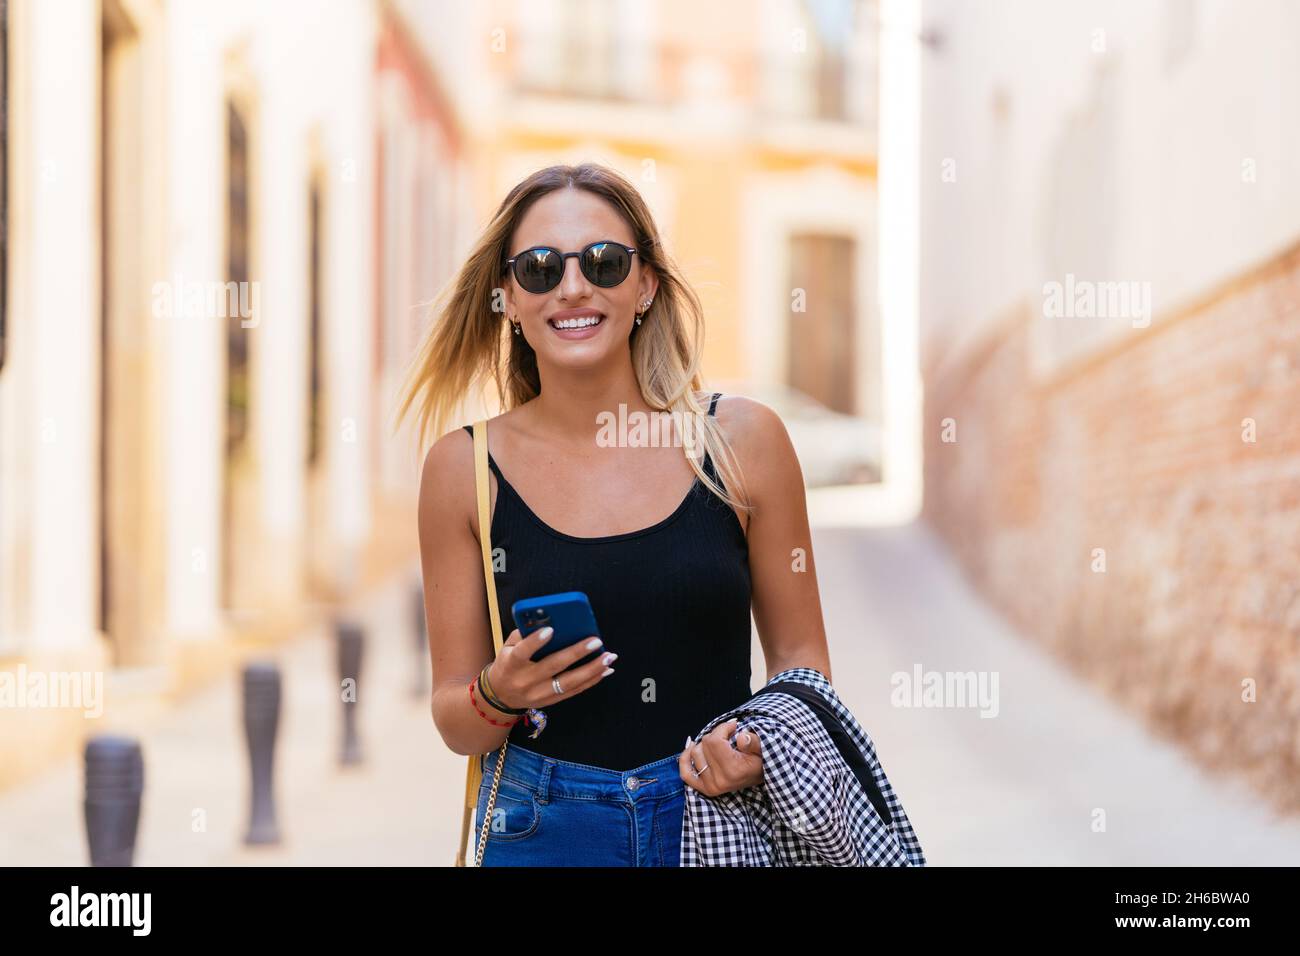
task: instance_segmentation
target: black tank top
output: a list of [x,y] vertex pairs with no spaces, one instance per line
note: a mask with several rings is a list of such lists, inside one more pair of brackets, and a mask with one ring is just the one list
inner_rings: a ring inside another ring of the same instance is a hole
[[[506,569],[494,573],[504,640],[515,628],[510,609],[514,601],[564,591],[584,591],[590,600],[605,649],[619,654],[614,673],[579,694],[544,707],[549,723],[536,739],[528,738],[533,726],[520,722],[509,733],[509,743],[562,760],[625,772],[682,751],[686,736],[695,734],[713,718],[750,698],[751,584],[746,536],[736,513],[697,478],[674,513],[645,529],[603,537],[574,537],[549,527],[526,505],[489,455],[489,463],[498,480],[498,494],[491,520],[491,548],[504,548]],[[711,458],[706,454],[703,470],[718,481]],[[715,392],[708,414],[713,415],[720,394]]]

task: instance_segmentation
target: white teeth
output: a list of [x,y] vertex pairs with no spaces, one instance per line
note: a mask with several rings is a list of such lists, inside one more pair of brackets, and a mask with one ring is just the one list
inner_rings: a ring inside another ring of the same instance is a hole
[[559,329],[573,329],[582,328],[594,325],[599,322],[601,317],[592,315],[569,319],[554,321],[554,326]]

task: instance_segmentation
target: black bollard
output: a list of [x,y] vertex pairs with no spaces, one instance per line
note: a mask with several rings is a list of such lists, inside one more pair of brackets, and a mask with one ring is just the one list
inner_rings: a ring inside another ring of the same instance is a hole
[[84,752],[85,786],[85,817],[91,866],[132,866],[137,834],[143,788],[143,767],[142,752],[138,742],[129,738],[105,735],[95,737],[87,742]]
[[359,764],[362,760],[361,748],[356,727],[356,710],[359,693],[359,680],[364,639],[363,630],[358,622],[347,620],[340,620],[335,622],[341,697],[343,704],[343,739],[339,762],[344,766]]
[[429,693],[429,673],[428,642],[423,585],[417,578],[412,590],[412,619],[415,644],[415,673],[412,692],[413,699],[424,699]]
[[248,845],[279,844],[280,835],[276,817],[273,787],[273,757],[278,728],[281,694],[281,674],[275,663],[250,663],[243,669],[243,704],[245,729],[251,767],[251,794],[249,826],[244,842]]

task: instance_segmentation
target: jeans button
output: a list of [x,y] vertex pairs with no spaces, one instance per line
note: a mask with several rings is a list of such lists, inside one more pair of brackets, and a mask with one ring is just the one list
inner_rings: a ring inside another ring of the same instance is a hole
[[627,779],[627,787],[632,790],[636,790],[640,782],[638,778],[634,776]]

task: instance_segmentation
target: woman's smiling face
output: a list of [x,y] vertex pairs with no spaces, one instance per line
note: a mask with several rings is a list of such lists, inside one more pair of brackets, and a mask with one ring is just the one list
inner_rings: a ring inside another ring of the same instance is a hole
[[[563,277],[556,287],[539,295],[522,289],[510,271],[505,288],[507,315],[521,325],[521,332],[538,356],[539,366],[589,367],[606,361],[620,350],[626,350],[636,314],[657,290],[657,280],[637,251],[626,279],[607,289],[593,284],[582,272],[577,257],[565,259]],[[578,252],[591,243],[606,240],[637,247],[631,228],[607,201],[583,189],[563,188],[546,194],[529,207],[515,229],[508,249],[511,257],[535,246],[547,246],[566,252]]]

